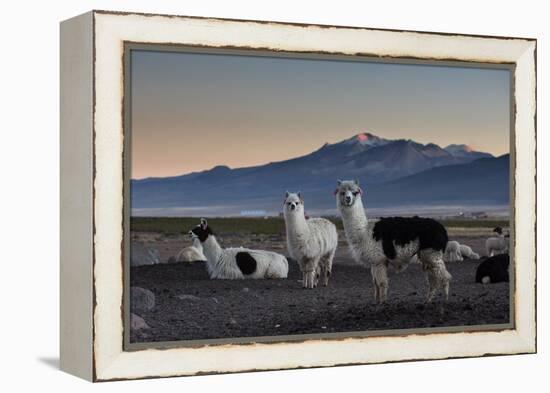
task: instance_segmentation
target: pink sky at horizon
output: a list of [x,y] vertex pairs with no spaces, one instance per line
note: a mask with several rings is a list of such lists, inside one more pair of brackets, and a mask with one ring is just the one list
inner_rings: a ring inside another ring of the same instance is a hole
[[316,60],[264,58],[245,56],[207,55],[137,51],[132,56],[132,178],[176,176],[224,165],[232,168],[253,166],[298,157],[315,151],[325,143],[336,143],[365,132],[387,139],[410,139],[423,144],[434,143],[442,147],[452,144],[465,144],[497,156],[509,153],[510,109],[509,71],[505,70]]

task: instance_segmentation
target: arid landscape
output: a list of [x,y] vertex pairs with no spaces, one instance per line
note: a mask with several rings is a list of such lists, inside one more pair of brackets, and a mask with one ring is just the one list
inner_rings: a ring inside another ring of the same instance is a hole
[[[509,283],[484,285],[474,283],[475,272],[480,260],[467,260],[447,263],[447,268],[453,277],[448,303],[439,298],[431,304],[424,304],[427,287],[424,273],[419,264],[412,264],[403,273],[389,272],[389,300],[384,306],[374,304],[372,282],[369,269],[359,266],[352,260],[340,223],[334,220],[339,227],[339,243],[329,287],[306,290],[301,288],[301,275],[297,263],[291,260],[288,278],[279,280],[209,280],[204,262],[184,263],[175,261],[175,256],[181,248],[191,244],[186,232],[198,221],[192,218],[134,218],[131,225],[132,243],[152,252],[154,263],[131,267],[130,279],[131,289],[132,328],[130,334],[130,342],[163,342],[168,341],[362,331],[492,324],[504,324],[510,321]],[[210,219],[222,247],[241,246],[275,251],[287,255],[284,232],[284,222],[279,218]],[[496,225],[507,226],[505,220],[458,220],[443,220],[451,239],[470,246],[475,252],[485,256],[484,243]]]

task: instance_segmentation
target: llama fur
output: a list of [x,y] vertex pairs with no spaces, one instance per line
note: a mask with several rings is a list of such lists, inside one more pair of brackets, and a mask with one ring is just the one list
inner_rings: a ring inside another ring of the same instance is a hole
[[508,252],[508,238],[504,234],[501,227],[497,227],[492,231],[496,233],[497,237],[490,237],[487,239],[485,244],[487,256],[491,257],[491,256],[499,254],[504,254]]
[[235,248],[222,248],[218,242],[212,230],[208,225],[207,220],[203,218],[199,224],[188,233],[194,238],[198,238],[202,245],[204,254],[206,258],[206,264],[208,273],[211,279],[265,279],[286,278],[288,274],[288,260],[282,255],[274,252],[261,250],[253,250],[241,247]]
[[376,302],[381,303],[387,301],[388,279],[387,272],[388,266],[394,266],[401,270],[417,255],[426,274],[429,287],[427,298],[428,303],[433,299],[438,290],[442,290],[448,300],[450,281],[452,277],[446,269],[443,259],[443,255],[448,239],[447,232],[441,224],[432,219],[416,217],[407,218],[401,217],[383,218],[373,225],[369,226],[362,200],[362,191],[357,180],[339,181],[335,192],[338,209],[341,215],[347,240],[355,260],[367,266],[370,265],[374,288],[374,297]]
[[509,254],[499,254],[486,259],[476,268],[476,277],[475,279],[476,283],[480,283],[485,284],[503,282],[509,282]]
[[285,196],[283,209],[285,222],[287,243],[288,251],[291,257],[297,260],[302,274],[304,288],[315,288],[320,280],[323,286],[327,286],[332,272],[332,264],[338,242],[338,237],[336,226],[328,220],[323,218],[310,218],[306,220],[304,209],[304,202],[300,193],[291,193],[287,192]]
[[184,248],[180,250],[176,257],[176,262],[187,262],[202,261],[206,261],[206,258],[203,252],[203,247],[198,237],[192,237],[192,245]]
[[460,252],[461,256],[465,259],[476,259],[476,260],[480,258],[479,254],[475,253],[472,249],[472,248],[464,244],[460,244],[459,247]]
[[448,241],[445,250],[444,256],[444,260],[447,262],[454,262],[461,261],[463,260],[463,256],[462,256],[459,242],[455,241]]

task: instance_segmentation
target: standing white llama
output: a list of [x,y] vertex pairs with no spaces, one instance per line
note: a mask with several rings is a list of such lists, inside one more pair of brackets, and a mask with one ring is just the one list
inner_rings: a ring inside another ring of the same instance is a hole
[[447,232],[441,224],[432,219],[415,217],[407,218],[402,217],[382,218],[373,226],[369,227],[362,201],[362,192],[357,180],[352,181],[339,181],[335,194],[337,198],[337,205],[342,217],[346,237],[354,257],[359,262],[365,265],[370,265],[374,286],[374,297],[377,302],[382,303],[387,299],[388,282],[387,271],[388,265],[393,265],[400,271],[409,264],[414,255],[417,255],[426,273],[429,286],[427,301],[431,301],[439,289],[443,290],[447,300],[451,276],[445,266],[443,255],[448,239]]
[[286,229],[287,246],[289,253],[292,258],[296,259],[302,272],[303,282],[303,288],[313,288],[317,286],[319,279],[325,287],[327,286],[332,270],[332,264],[338,241],[336,226],[328,220],[323,218],[312,218],[305,220],[304,201],[299,193],[291,193],[287,192],[285,196],[284,205],[284,214]]
[[284,256],[274,252],[261,250],[252,250],[241,247],[237,248],[229,248],[223,249],[217,241],[211,228],[209,227],[206,219],[202,218],[199,224],[188,233],[194,238],[198,238],[203,247],[203,251],[207,261],[206,265],[210,278],[215,279],[253,279],[286,278],[288,273],[288,261]]
[[504,234],[502,228],[498,226],[498,227],[494,228],[493,232],[497,233],[497,237],[491,237],[486,240],[486,252],[488,257],[492,257],[494,255],[503,254],[508,252],[509,246],[508,242],[509,238]]

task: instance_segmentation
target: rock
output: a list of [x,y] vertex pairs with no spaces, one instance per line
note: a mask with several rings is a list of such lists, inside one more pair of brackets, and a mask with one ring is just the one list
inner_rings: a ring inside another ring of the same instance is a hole
[[137,287],[130,287],[130,305],[133,312],[147,311],[153,309],[155,306],[155,297],[154,293],[149,290],[143,288]]
[[136,314],[132,313],[131,314],[131,329],[134,330],[148,329],[150,328],[143,318]]
[[158,250],[148,248],[141,243],[136,241],[131,241],[130,264],[131,266],[135,266],[152,265],[160,263],[159,253]]
[[196,296],[192,295],[182,294],[184,295],[177,295],[178,299],[182,300],[186,300],[199,301],[202,299]]

